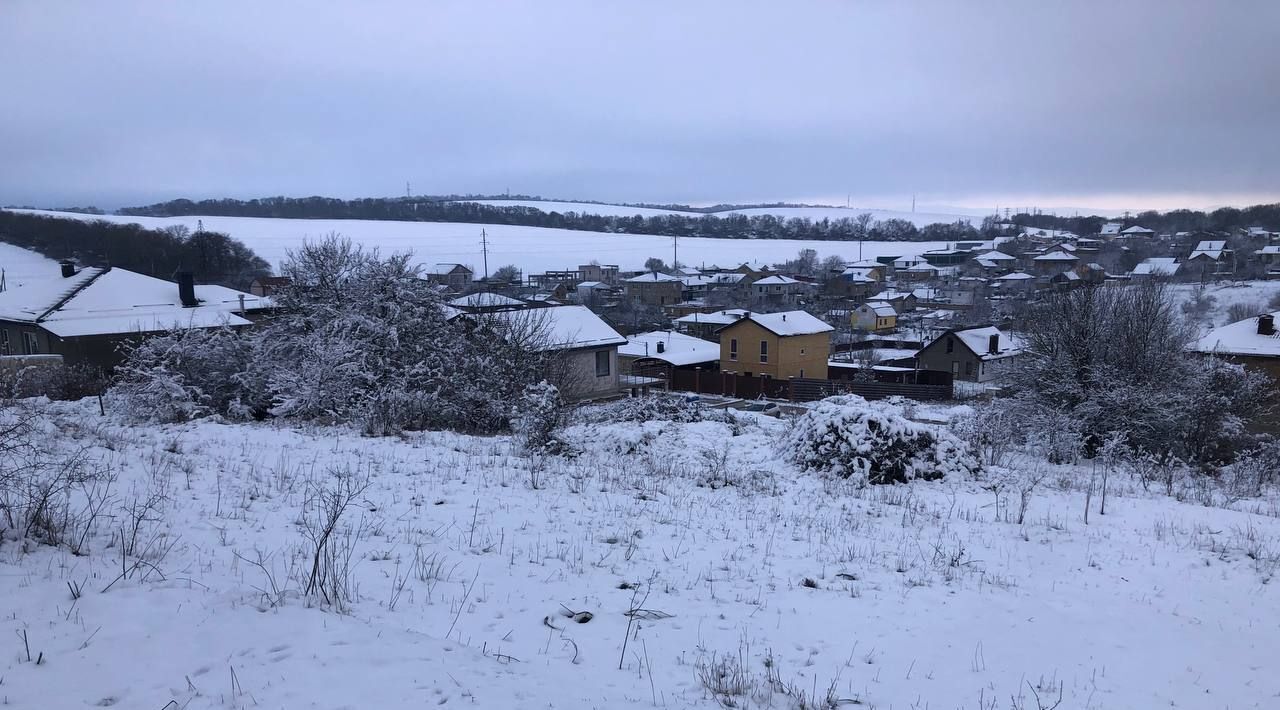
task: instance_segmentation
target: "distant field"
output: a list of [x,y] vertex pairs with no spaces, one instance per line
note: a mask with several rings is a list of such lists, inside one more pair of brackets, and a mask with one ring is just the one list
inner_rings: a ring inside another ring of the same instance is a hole
[[[627,269],[640,269],[649,256],[672,260],[672,238],[653,235],[618,234],[505,225],[359,220],[318,220],[199,216],[161,218],[87,215],[71,213],[34,212],[64,218],[87,220],[102,219],[117,223],[137,223],[152,229],[181,224],[193,229],[202,221],[205,229],[227,233],[244,242],[276,268],[290,250],[335,231],[366,246],[379,248],[385,253],[409,250],[423,263],[463,263],[482,268],[481,230],[488,232],[490,270],[512,263],[529,272],[569,268],[595,260]],[[809,240],[682,238],[679,243],[679,260],[685,264],[731,266],[746,262],[773,263],[793,258],[800,249],[813,248],[823,257],[835,254],[852,261],[859,258],[859,243]],[[861,257],[912,255],[947,246],[944,242],[862,242]]]
[[909,221],[920,227],[934,223],[953,223],[960,220],[978,224],[982,219],[972,215],[914,212],[858,208],[824,207],[764,207],[709,213],[694,212],[604,204],[527,200],[475,200],[471,202],[499,207],[514,206],[530,207],[547,212],[572,212],[610,216],[629,216],[640,215],[646,217],[674,214],[690,216],[701,216],[706,213],[716,217],[732,214],[757,215],[771,214],[783,218],[807,218],[812,220],[854,218],[861,214],[870,212],[876,220],[901,219]]

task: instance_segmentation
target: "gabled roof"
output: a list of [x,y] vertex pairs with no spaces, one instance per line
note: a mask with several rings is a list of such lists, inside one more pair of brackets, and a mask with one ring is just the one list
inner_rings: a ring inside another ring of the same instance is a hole
[[1134,225],[1119,232],[1122,234],[1134,235],[1143,234],[1154,234],[1154,230],[1149,229],[1138,225]]
[[[949,330],[938,337],[934,342],[938,342],[949,336],[953,336],[958,340],[978,358],[987,361],[1005,358],[1020,355],[1024,349],[1021,340],[1003,332],[993,326],[987,326],[963,329]],[[996,353],[989,352],[990,336],[998,336],[998,348]]]
[[1200,241],[1189,256],[1187,260],[1193,260],[1201,257],[1205,257],[1214,261],[1221,260],[1227,250],[1225,241],[1219,240],[1208,240],[1204,241]]
[[517,307],[527,305],[522,301],[492,292],[478,292],[454,299],[448,302],[448,305],[458,308],[481,308],[504,307]]
[[981,254],[976,259],[994,262],[1005,261],[1017,261],[1016,257],[995,250]]
[[1133,269],[1132,274],[1142,276],[1170,276],[1177,272],[1178,266],[1176,258],[1170,257],[1151,257],[1141,262]]
[[240,316],[242,295],[245,310],[259,310],[270,306],[270,299],[219,286],[198,285],[194,287],[198,305],[186,308],[180,301],[178,284],[122,269],[86,268],[65,279],[58,270],[45,278],[30,279],[22,285],[0,293],[0,319],[32,323],[59,337],[76,337],[164,331],[174,328],[199,328],[249,325],[250,321]]
[[473,273],[472,270],[463,265],[455,263],[437,263],[427,273],[431,275],[441,276],[453,273]]
[[866,309],[870,311],[877,317],[886,317],[895,316],[896,312],[890,304],[880,301],[870,301],[859,307],[859,310]]
[[626,340],[597,315],[584,306],[554,306],[543,308],[507,310],[478,314],[472,314],[467,317],[482,323],[492,323],[503,325],[527,326],[539,330],[544,350],[574,349],[624,344]]
[[1280,245],[1268,245],[1254,252],[1257,254],[1262,255],[1280,255]]
[[[1258,334],[1258,317],[1253,317],[1223,326],[1212,331],[1193,344],[1192,349],[1200,352],[1261,357],[1280,357],[1280,333],[1269,335]],[[1280,312],[1273,312],[1271,317],[1280,320]]]
[[1014,272],[997,278],[996,280],[1003,281],[1022,281],[1036,278],[1034,276],[1021,272]]
[[820,319],[804,311],[789,311],[769,314],[752,313],[721,328],[721,330],[731,328],[739,322],[750,321],[781,337],[823,333],[834,331],[833,327]]
[[1122,223],[1110,222],[1103,225],[1099,233],[1100,235],[1111,236],[1121,234]]
[[709,324],[723,326],[734,322],[747,315],[749,311],[742,309],[728,309],[711,313],[692,313],[676,319],[675,322],[689,324]]
[[1061,251],[1055,251],[1036,257],[1032,260],[1043,262],[1059,262],[1078,261],[1078,257]]
[[654,271],[626,279],[627,283],[647,283],[680,282],[680,278],[663,273]]
[[[673,331],[656,331],[629,336],[626,343],[619,347],[618,354],[634,357],[646,357],[661,360],[675,366],[679,366],[718,361],[720,356],[720,344]],[[658,349],[660,343],[662,347],[662,353]]]
[[889,302],[904,299],[914,295],[909,292],[901,292],[890,289],[881,292],[871,297],[869,300],[876,301],[887,301]]
[[774,275],[754,281],[752,285],[788,285],[805,283],[783,275]]

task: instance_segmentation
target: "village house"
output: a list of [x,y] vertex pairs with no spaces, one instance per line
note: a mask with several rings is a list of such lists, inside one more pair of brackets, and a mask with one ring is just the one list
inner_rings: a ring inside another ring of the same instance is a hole
[[490,292],[478,292],[454,299],[448,302],[449,306],[459,311],[473,313],[515,309],[528,307],[528,304],[521,300]]
[[1280,278],[1280,245],[1268,245],[1254,252],[1263,268],[1267,279]]
[[709,372],[718,372],[718,363],[720,356],[720,347],[718,343],[673,331],[655,331],[628,336],[627,342],[619,347],[619,364],[623,376],[654,377],[670,382],[675,370],[699,370]]
[[755,280],[751,285],[753,300],[757,305],[780,306],[796,306],[814,289],[811,284],[783,275],[772,275]]
[[1015,358],[1022,354],[1022,347],[1019,341],[991,326],[947,330],[923,348],[916,357],[920,369],[948,371],[954,379],[982,383],[998,380],[1007,375]]
[[261,297],[274,295],[291,283],[290,277],[276,276],[260,277],[252,281],[249,292],[253,295]]
[[1037,274],[1045,276],[1052,276],[1058,273],[1072,269],[1079,263],[1078,257],[1061,250],[1055,250],[1051,252],[1032,258],[1033,266]]
[[481,327],[490,328],[500,336],[521,338],[538,350],[554,352],[562,359],[560,390],[562,397],[569,401],[581,401],[615,396],[619,393],[618,349],[627,340],[587,307],[574,305],[527,309],[513,309],[476,313],[464,313],[457,316]]
[[473,270],[466,266],[454,263],[436,263],[433,268],[423,274],[423,277],[432,283],[440,285],[455,293],[462,293],[469,288],[473,280],[474,274]]
[[872,296],[867,300],[887,303],[893,307],[897,313],[901,314],[915,310],[918,304],[917,296],[910,292],[896,291],[891,289],[880,292]]
[[770,314],[747,313],[720,329],[720,370],[748,376],[759,376],[783,379],[793,377],[826,379],[830,349],[830,334],[834,329],[824,321],[804,311],[790,311]]
[[661,306],[677,304],[682,301],[683,283],[680,278],[659,272],[655,271],[629,278],[625,282],[625,292],[627,300],[636,305],[655,306]]
[[216,285],[195,285],[192,273],[179,273],[177,284],[119,268],[93,267],[80,269],[66,261],[50,265],[47,277],[28,280],[25,284],[0,293],[0,355],[61,355],[66,364],[84,364],[109,370],[121,361],[120,346],[147,334],[190,328],[244,327],[272,306],[270,299]]
[[1226,240],[1206,240],[1199,241],[1183,264],[1182,269],[1187,274],[1202,278],[1218,275],[1229,275],[1232,271],[1234,266],[1233,251],[1227,248]]
[[1173,276],[1178,272],[1179,266],[1175,257],[1150,257],[1137,264],[1130,273],[1131,278],[1140,279],[1168,278]]
[[1243,365],[1248,368],[1270,375],[1276,382],[1280,382],[1280,332],[1277,332],[1276,321],[1280,316],[1280,312],[1272,312],[1232,323],[1211,331],[1193,344],[1192,349],[1197,352],[1214,355]]
[[890,332],[897,329],[897,312],[890,304],[879,301],[873,301],[862,304],[850,312],[851,323],[853,328],[875,333]]
[[743,309],[727,309],[708,313],[694,312],[675,319],[674,323],[678,331],[704,340],[719,342],[719,330],[723,327],[732,323],[750,312]]

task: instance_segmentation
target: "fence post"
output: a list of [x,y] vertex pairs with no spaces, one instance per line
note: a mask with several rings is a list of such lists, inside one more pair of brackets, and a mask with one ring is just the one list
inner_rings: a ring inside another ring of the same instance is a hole
[[700,385],[701,367],[695,367],[695,388],[694,390],[696,394],[700,394]]
[[788,400],[793,402],[797,400],[795,400],[795,380],[794,376],[788,376]]

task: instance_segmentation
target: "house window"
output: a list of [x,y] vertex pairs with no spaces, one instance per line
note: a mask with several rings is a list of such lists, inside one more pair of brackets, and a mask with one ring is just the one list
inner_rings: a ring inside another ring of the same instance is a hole
[[738,357],[738,342],[736,338],[730,340],[730,344],[729,359],[732,361],[737,361]]
[[595,368],[597,377],[608,377],[611,373],[611,353],[608,351],[597,351],[595,354]]
[[25,354],[39,354],[40,351],[38,338],[35,332],[25,331],[23,333],[23,338]]
[[965,376],[972,376],[973,366],[973,362],[965,362]]
[[952,353],[954,350],[954,340],[948,337],[946,344],[946,353]]
[[762,340],[760,343],[760,357],[759,361],[762,363],[768,363],[768,341]]
[[805,350],[806,349],[802,348],[800,350],[800,355],[804,355],[805,354]]

